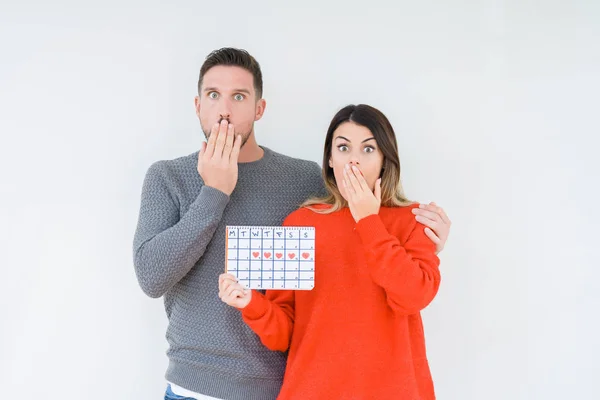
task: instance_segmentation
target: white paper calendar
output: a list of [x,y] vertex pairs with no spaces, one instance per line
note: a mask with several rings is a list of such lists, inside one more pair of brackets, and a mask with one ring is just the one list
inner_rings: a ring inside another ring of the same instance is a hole
[[252,289],[265,289],[310,290],[314,288],[315,267],[315,227],[253,226],[226,226],[226,272],[236,276],[242,286]]

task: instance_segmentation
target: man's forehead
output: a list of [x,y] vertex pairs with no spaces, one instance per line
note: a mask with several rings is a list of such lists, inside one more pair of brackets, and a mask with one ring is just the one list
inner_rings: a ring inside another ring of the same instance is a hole
[[244,89],[252,92],[254,91],[252,74],[248,71],[240,67],[234,66],[215,66],[207,71],[203,78],[202,86],[204,90],[207,88],[215,88],[221,90],[235,90]]

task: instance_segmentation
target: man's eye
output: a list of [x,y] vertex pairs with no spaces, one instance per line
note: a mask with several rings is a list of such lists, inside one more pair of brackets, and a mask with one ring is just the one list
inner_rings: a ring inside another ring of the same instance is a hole
[[348,146],[346,145],[339,145],[338,148],[340,151],[344,152],[348,150]]
[[214,92],[209,92],[208,97],[212,99],[214,99],[218,98],[218,93],[213,91]]
[[240,101],[244,100],[245,97],[241,94],[236,94],[234,97],[234,98],[236,101]]

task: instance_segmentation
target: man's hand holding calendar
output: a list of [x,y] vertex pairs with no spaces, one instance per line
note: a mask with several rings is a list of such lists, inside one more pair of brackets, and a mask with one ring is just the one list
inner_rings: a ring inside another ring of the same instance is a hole
[[219,298],[225,303],[239,309],[245,308],[249,304],[252,295],[252,291],[243,287],[243,286],[239,284],[235,276],[225,273],[219,276]]
[[223,119],[220,123],[214,123],[207,143],[204,142],[198,156],[198,161],[197,170],[206,185],[219,190],[230,196],[236,185],[238,177],[238,160],[242,139],[240,135],[234,138],[234,128],[233,124],[229,124],[227,120]]

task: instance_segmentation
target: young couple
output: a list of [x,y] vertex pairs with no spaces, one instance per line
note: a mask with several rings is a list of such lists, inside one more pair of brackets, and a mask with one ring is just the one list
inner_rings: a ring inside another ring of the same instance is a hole
[[[434,204],[416,205],[405,198],[400,183],[400,165],[395,134],[387,118],[378,110],[367,105],[344,106],[334,117],[326,134],[322,173],[315,163],[287,157],[257,144],[253,124],[262,117],[267,103],[262,97],[262,75],[257,61],[244,50],[225,48],[211,52],[201,68],[195,107],[207,141],[199,152],[173,160],[155,162],[148,171],[142,191],[140,214],[134,242],[134,263],[140,286],[150,297],[163,297],[169,324],[166,337],[169,343],[166,399],[435,399],[434,389],[427,361],[420,311],[430,303],[437,292],[440,281],[438,253],[446,242],[451,224],[443,210]],[[267,290],[265,294],[243,288],[231,275],[224,274],[225,225],[282,225],[316,227],[315,289],[308,291]]]

